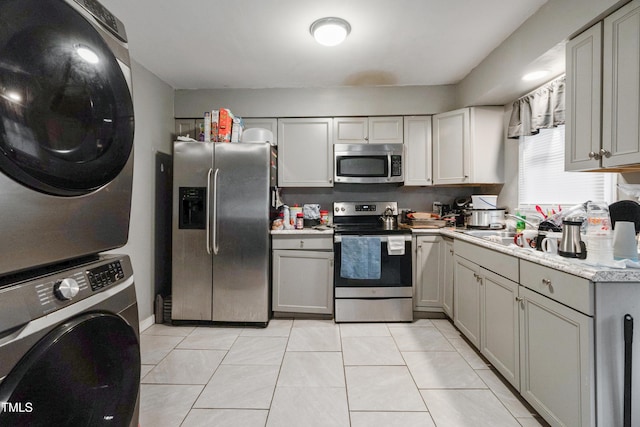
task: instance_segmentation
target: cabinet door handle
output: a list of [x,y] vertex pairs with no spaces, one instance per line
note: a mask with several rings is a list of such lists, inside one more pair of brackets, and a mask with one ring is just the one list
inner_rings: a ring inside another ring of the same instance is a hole
[[600,149],[600,154],[602,157],[609,158],[611,157],[611,152],[603,148]]
[[545,286],[551,286],[552,283],[550,279],[543,278],[542,280],[542,284]]
[[304,246],[304,241],[302,240],[300,240],[300,248],[302,249]]
[[454,253],[454,252],[451,248],[449,251],[452,256]]
[[598,160],[601,158],[601,155],[598,153],[592,151],[588,153],[588,157],[591,159]]
[[520,297],[515,297],[516,302],[521,302],[525,299],[524,298]]

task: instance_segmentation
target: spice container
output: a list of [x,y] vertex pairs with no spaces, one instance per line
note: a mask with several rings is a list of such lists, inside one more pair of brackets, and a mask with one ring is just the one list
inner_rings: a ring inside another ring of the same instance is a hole
[[329,211],[327,210],[320,210],[320,223],[323,225],[329,225]]
[[304,217],[303,213],[297,213],[295,223],[295,229],[303,229],[304,227]]

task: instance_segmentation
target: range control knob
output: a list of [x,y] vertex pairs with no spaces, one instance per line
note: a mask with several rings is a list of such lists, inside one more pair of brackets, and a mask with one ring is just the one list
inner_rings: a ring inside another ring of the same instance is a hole
[[62,280],[55,283],[53,290],[56,297],[60,300],[64,301],[69,300],[75,297],[78,293],[80,289],[78,284],[76,280],[71,278],[66,278]]

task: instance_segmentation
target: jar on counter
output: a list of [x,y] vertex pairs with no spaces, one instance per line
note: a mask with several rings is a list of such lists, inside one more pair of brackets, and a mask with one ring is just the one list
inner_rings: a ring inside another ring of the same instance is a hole
[[304,214],[302,213],[297,213],[296,216],[295,225],[295,229],[303,229],[304,227]]
[[329,211],[327,210],[320,210],[320,223],[323,225],[329,225]]

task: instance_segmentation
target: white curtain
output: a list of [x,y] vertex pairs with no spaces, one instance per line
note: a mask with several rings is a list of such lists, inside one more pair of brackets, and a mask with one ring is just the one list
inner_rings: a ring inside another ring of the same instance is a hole
[[540,129],[548,129],[565,123],[565,77],[564,75],[544,85],[514,102],[508,129],[508,138],[517,139],[523,136],[537,135]]

